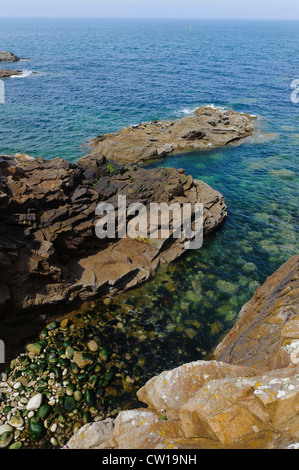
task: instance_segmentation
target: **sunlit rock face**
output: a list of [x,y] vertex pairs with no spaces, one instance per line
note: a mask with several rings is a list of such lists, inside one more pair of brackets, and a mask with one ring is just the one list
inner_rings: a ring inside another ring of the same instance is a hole
[[123,163],[148,162],[156,158],[175,153],[208,149],[225,145],[251,135],[254,130],[253,117],[245,113],[240,113],[230,110],[223,112],[217,109],[209,107],[201,107],[196,109],[194,115],[183,118],[177,121],[166,122],[162,121],[151,122],[127,127],[115,133],[101,135],[91,141],[93,155],[103,155]]

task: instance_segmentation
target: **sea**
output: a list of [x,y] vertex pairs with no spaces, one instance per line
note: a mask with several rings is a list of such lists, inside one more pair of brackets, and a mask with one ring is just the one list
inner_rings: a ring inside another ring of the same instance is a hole
[[256,133],[241,143],[214,150],[174,155],[152,162],[149,167],[157,166],[183,168],[193,177],[206,182],[223,194],[228,208],[228,218],[220,230],[206,238],[203,247],[189,252],[168,267],[162,267],[154,278],[140,287],[119,296],[117,302],[134,310],[143,325],[161,335],[160,347],[153,352],[154,364],[150,374],[181,363],[206,357],[223,336],[234,324],[241,308],[268,277],[293,255],[298,254],[298,203],[299,105],[296,101],[295,79],[299,79],[299,21],[200,20],[90,19],[0,18],[0,50],[13,52],[26,60],[11,64],[2,64],[5,68],[23,70],[22,76],[5,80],[5,102],[0,105],[0,154],[24,153],[46,159],[59,157],[75,162],[88,152],[87,141],[103,133],[114,132],[126,126],[161,119],[172,120],[191,115],[197,107],[205,105],[249,113],[256,116]]

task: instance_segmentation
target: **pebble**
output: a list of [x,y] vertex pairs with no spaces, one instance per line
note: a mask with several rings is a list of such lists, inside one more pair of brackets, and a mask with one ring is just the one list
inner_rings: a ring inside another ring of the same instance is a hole
[[75,400],[79,402],[82,398],[82,393],[80,391],[76,391],[75,390],[74,395]]
[[7,432],[13,432],[13,427],[11,425],[7,424],[0,426],[0,435]]
[[0,426],[0,448],[4,448],[8,446],[11,442],[13,438],[13,427],[7,424]]
[[9,448],[10,449],[20,449],[22,447],[22,443],[20,442],[16,442],[12,444]]
[[88,349],[92,352],[96,352],[98,349],[98,345],[96,341],[94,340],[90,340],[92,341],[89,341],[87,345]]
[[57,423],[55,423],[50,427],[50,431],[53,433],[55,433],[57,429]]
[[34,395],[30,400],[27,405],[27,410],[29,411],[36,410],[41,406],[42,400],[43,397],[41,393],[37,393],[39,394]]
[[16,416],[12,416],[8,423],[10,425],[15,428],[18,428],[22,427],[24,423],[24,419],[20,416],[14,415]]

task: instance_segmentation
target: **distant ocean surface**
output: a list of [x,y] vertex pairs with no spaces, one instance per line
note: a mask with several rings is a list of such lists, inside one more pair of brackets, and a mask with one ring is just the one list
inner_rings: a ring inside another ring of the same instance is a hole
[[0,50],[12,51],[20,57],[31,58],[28,62],[4,64],[0,67],[25,70],[25,77],[6,80],[6,105],[0,105],[0,152],[10,154],[21,152],[46,158],[61,157],[74,161],[87,151],[80,147],[91,138],[102,133],[117,130],[127,125],[151,120],[181,117],[203,104],[213,104],[261,115],[268,121],[268,130],[282,132],[281,125],[298,125],[299,106],[294,106],[290,101],[290,82],[299,76],[299,22],[165,20],[65,19],[6,19],[0,18]]
[[158,319],[163,317],[176,324],[201,323],[196,338],[177,348],[169,347],[169,338],[165,336],[165,348],[161,347],[156,356],[159,367],[201,357],[199,350],[208,350],[234,322],[241,307],[251,297],[258,286],[291,256],[298,253],[298,194],[299,106],[290,101],[292,79],[299,78],[299,22],[274,21],[125,20],[83,19],[0,19],[0,48],[31,60],[12,64],[3,64],[3,68],[24,69],[24,76],[5,80],[6,103],[0,105],[0,153],[13,155],[18,152],[49,159],[59,156],[73,162],[89,151],[81,145],[99,134],[118,130],[125,126],[151,120],[179,118],[189,114],[199,105],[212,105],[257,115],[257,134],[240,145],[198,153],[172,156],[151,164],[185,168],[188,174],[205,181],[224,195],[229,211],[228,219],[220,231],[207,238],[202,249],[189,253],[166,269],[161,271],[154,280],[127,294],[131,305],[145,321],[155,318],[154,324],[158,328]]

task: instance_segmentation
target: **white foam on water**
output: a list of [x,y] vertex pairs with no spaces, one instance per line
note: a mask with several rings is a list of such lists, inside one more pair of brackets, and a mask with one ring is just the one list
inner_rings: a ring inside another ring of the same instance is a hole
[[194,107],[187,107],[180,109],[175,112],[175,114],[180,116],[183,115],[187,116],[189,115],[193,115],[196,109],[200,107],[209,107],[215,109],[217,109],[223,111],[223,112],[228,110],[229,109],[221,106],[216,106],[216,105],[212,103],[207,103],[209,104],[199,104],[198,106]]
[[9,77],[12,78],[25,78],[30,76],[35,72],[28,70],[24,70],[21,75],[16,75]]
[[223,106],[216,106],[215,104],[211,103],[207,104],[201,106],[209,107],[215,109],[217,109],[223,111],[223,112],[228,110],[228,108]]
[[189,107],[189,108],[187,107],[185,108],[184,108],[178,111],[179,114],[189,115],[193,115],[195,111],[197,108],[198,107],[193,108]]

